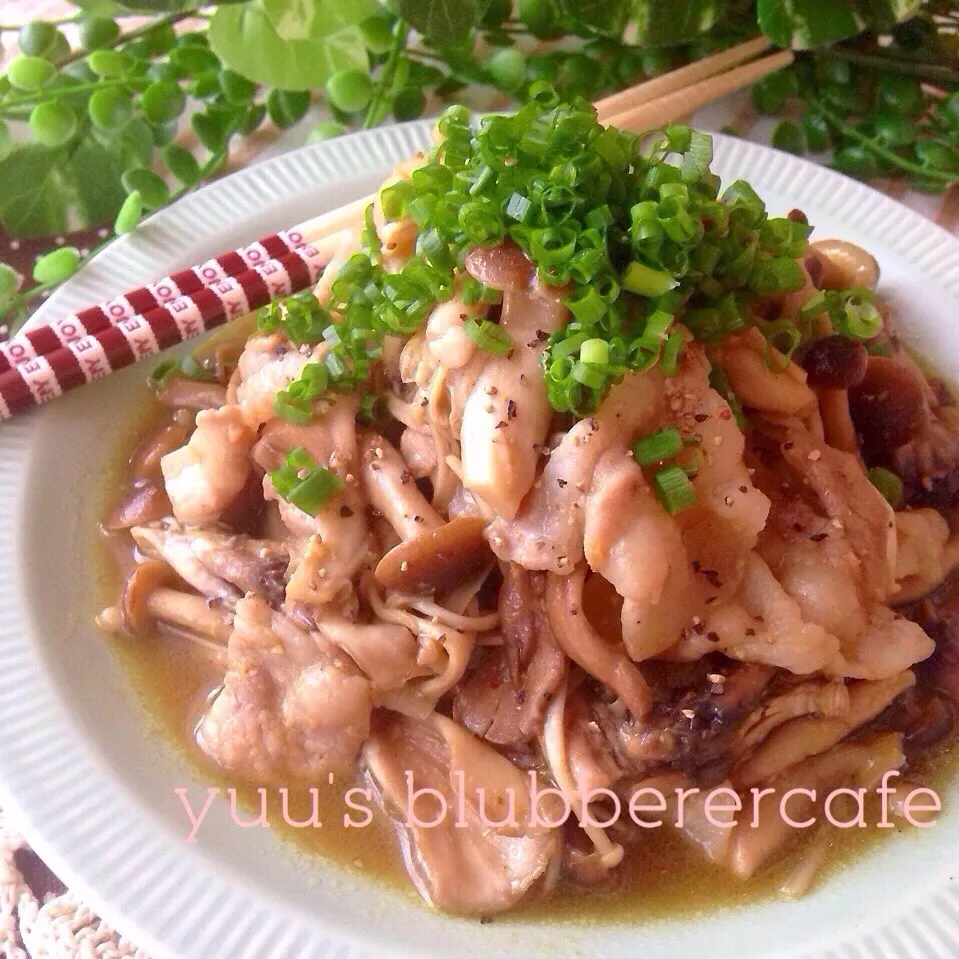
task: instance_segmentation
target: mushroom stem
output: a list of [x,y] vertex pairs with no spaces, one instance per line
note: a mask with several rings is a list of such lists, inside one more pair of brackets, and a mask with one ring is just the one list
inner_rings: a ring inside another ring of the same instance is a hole
[[211,607],[203,597],[168,588],[159,588],[150,594],[146,602],[147,612],[155,618],[207,637],[224,644],[232,634],[233,615],[224,609]]

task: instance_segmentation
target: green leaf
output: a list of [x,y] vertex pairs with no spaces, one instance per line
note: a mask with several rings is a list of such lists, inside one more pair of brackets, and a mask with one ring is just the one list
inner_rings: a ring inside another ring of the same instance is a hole
[[346,2],[339,0],[263,0],[263,7],[278,36],[285,40],[316,40],[342,29],[359,23],[380,10],[377,0],[350,0]]
[[93,16],[104,17],[112,17],[127,12],[126,8],[113,0],[72,0],[73,4],[85,13]]
[[115,150],[111,151],[92,138],[88,138],[83,141],[64,166],[63,173],[65,184],[85,225],[92,226],[114,220],[125,198],[125,193],[120,183],[122,168],[117,158]]
[[393,8],[397,15],[421,34],[431,45],[441,47],[459,46],[469,39],[472,31],[481,21],[486,8],[485,0],[394,0]]
[[560,0],[559,5],[563,19],[576,32],[614,36],[618,39],[621,35],[629,12],[629,5],[617,0]]
[[688,42],[695,37],[712,29],[726,13],[726,0],[638,0],[636,11],[637,33],[636,45],[641,46],[670,46]]
[[79,251],[74,247],[60,247],[38,258],[32,272],[33,279],[39,284],[53,284],[61,282],[74,273],[79,264],[80,258]]
[[853,36],[869,28],[879,31],[889,30],[895,23],[911,18],[921,6],[921,0],[758,0],[757,11],[759,26],[778,46],[805,49],[828,44]]
[[0,263],[0,303],[10,298],[18,290],[20,283],[20,279],[18,274],[11,267],[4,263]]
[[322,85],[331,74],[342,69],[368,69],[367,53],[358,27],[347,27],[325,37],[322,41],[304,40],[285,40],[280,37],[259,0],[254,0],[240,6],[219,6],[211,21],[208,33],[211,47],[227,67],[257,83],[284,89],[301,90]]
[[48,148],[38,144],[27,144],[14,148],[0,163],[0,183],[4,184],[0,196],[0,219],[11,234],[25,237],[59,233],[67,228],[67,205],[58,172],[65,156],[65,150]]

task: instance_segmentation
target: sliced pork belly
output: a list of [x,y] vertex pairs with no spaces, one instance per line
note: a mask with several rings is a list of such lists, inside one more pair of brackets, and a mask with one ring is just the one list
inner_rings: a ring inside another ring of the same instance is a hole
[[227,670],[222,687],[198,725],[197,740],[206,753],[222,767],[256,782],[283,782],[290,776],[318,779],[330,772],[346,771],[354,761],[369,732],[371,700],[370,684],[351,660],[317,634],[305,632],[274,611],[259,597],[249,595],[237,604],[233,632],[227,645]]
[[196,418],[196,428],[186,445],[163,456],[160,463],[167,493],[177,519],[185,524],[206,525],[215,523],[245,486],[251,469],[249,452],[256,434],[245,424],[237,408],[227,406],[220,409],[198,411]]
[[350,592],[353,578],[371,561],[372,545],[366,517],[367,508],[357,477],[359,461],[355,424],[356,397],[341,397],[325,412],[303,426],[276,419],[267,424],[254,450],[254,459],[266,470],[278,468],[288,451],[298,446],[305,448],[315,463],[332,471],[342,481],[342,488],[311,516],[277,496],[269,476],[263,477],[264,498],[276,502],[281,519],[289,532],[294,565],[287,587],[287,600],[313,606],[333,601]]

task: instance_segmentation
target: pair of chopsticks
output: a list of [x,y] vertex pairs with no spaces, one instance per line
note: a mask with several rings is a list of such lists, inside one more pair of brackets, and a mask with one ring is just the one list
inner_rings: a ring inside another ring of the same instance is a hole
[[[315,285],[332,257],[332,246],[323,242],[360,221],[374,194],[178,273],[20,335],[0,345],[0,420],[49,401],[65,392],[155,354],[245,314],[273,300]],[[757,38],[600,100],[596,105],[600,122],[625,129],[651,129],[684,116],[789,64],[794,56],[787,50],[754,59],[771,47],[767,38]]]

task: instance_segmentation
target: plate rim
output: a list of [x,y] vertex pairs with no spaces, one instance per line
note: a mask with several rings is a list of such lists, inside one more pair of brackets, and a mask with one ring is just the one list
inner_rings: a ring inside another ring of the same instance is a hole
[[[91,852],[87,838],[65,847],[69,834],[40,821],[42,782],[38,762],[62,790],[62,767],[53,759],[71,738],[78,748],[70,781],[82,811],[102,821],[105,811],[94,809],[82,785],[105,785],[118,807],[108,813],[126,822],[131,816],[116,782],[100,779],[105,771],[82,742],[71,736],[68,717],[48,676],[43,675],[41,656],[28,635],[31,618],[21,597],[15,596],[16,575],[0,579],[0,718],[7,734],[0,739],[0,795],[40,855],[109,922],[155,956],[174,955],[169,910],[148,911],[150,905],[131,896],[143,883],[131,883],[126,893],[88,884],[89,863],[77,865],[78,858]],[[111,278],[136,274],[146,258],[157,256],[191,220],[216,213],[211,222],[222,223],[228,211],[227,197],[257,197],[253,185],[269,185],[259,196],[265,202],[310,170],[339,170],[341,174],[386,169],[426,141],[431,121],[414,121],[302,147],[224,177],[152,216],[134,233],[111,244],[42,306],[31,320],[31,326],[55,312],[72,310],[119,291]],[[924,258],[923,268],[942,288],[959,300],[959,240],[925,217],[866,186],[816,164],[755,143],[713,134],[725,166],[761,167],[742,174],[752,181],[763,180],[759,193],[802,175],[802,193],[821,194],[831,188],[844,199],[830,213],[847,217],[862,230],[879,233],[884,226],[895,231],[890,246],[911,263]],[[366,956],[365,945],[286,914],[281,927],[249,890],[226,875],[216,877],[233,902],[221,909],[212,898],[206,907],[206,929],[233,930],[230,940],[250,944],[233,955],[263,959],[268,953],[247,951],[269,943],[269,956],[289,956],[305,945],[311,956]],[[33,427],[53,411],[41,410],[0,427],[0,533],[10,529],[14,535],[0,537],[0,569],[9,570],[19,563],[25,523],[15,508],[22,500],[29,467]],[[116,865],[128,854],[166,889],[195,865],[190,851],[180,849],[176,868],[165,874],[161,864],[169,859],[157,836],[138,836],[141,847],[134,856],[130,843],[99,841]],[[894,955],[921,956],[907,913],[887,916],[880,929],[905,945]],[[835,956],[858,955],[879,932],[858,929],[829,946]],[[946,888],[924,911],[959,917],[959,892]],[[957,930],[948,943],[959,951],[959,927],[953,917],[943,926]],[[124,287],[143,281],[123,280]],[[48,703],[37,698],[54,694]]]

